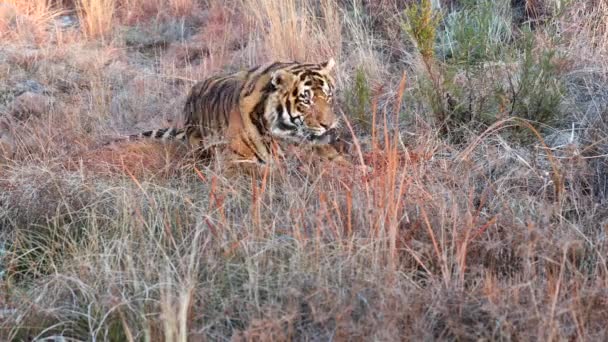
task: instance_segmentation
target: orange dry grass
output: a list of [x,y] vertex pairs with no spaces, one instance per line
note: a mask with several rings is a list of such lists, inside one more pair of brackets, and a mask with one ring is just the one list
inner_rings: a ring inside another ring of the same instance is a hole
[[85,35],[90,38],[101,38],[103,42],[114,26],[114,21],[116,6],[116,0],[80,0],[76,3],[77,5],[78,13]]
[[[0,95],[10,99],[27,79],[35,79],[58,104],[17,124],[18,158],[0,166],[0,283],[0,340],[54,339],[177,340],[332,340],[397,340],[403,336],[424,340],[606,340],[608,267],[606,259],[605,161],[606,126],[597,125],[595,142],[572,152],[546,147],[540,131],[529,129],[539,147],[515,146],[502,131],[518,119],[499,121],[484,133],[467,135],[469,145],[452,145],[423,123],[429,109],[418,101],[415,69],[399,79],[383,79],[384,89],[371,103],[371,132],[358,134],[345,113],[344,123],[352,134],[351,169],[310,158],[298,147],[255,175],[229,177],[220,160],[201,168],[190,166],[185,147],[174,143],[126,142],[76,153],[109,131],[133,132],[181,109],[167,103],[187,86],[170,78],[187,74],[191,63],[206,75],[214,68],[235,68],[277,58],[299,58],[313,61],[343,54],[338,75],[341,91],[348,91],[352,67],[378,65],[387,70],[409,69],[407,43],[400,60],[386,66],[385,49],[372,38],[381,31],[368,25],[369,7],[385,5],[397,9],[397,0],[372,2],[243,0],[225,1],[193,1],[207,7],[203,27],[190,27],[191,36],[167,43],[192,54],[188,43],[200,50],[201,56],[165,67],[144,48],[122,48],[121,37],[108,34],[109,48],[87,43],[88,53],[105,58],[83,58],[83,52],[66,43],[73,53],[53,53],[56,44],[16,58],[8,54],[4,79],[0,77]],[[119,19],[131,24],[161,21],[188,7],[189,1],[131,0],[116,2]],[[563,32],[582,39],[571,40],[599,70],[603,62],[592,48],[603,51],[604,27],[585,17],[585,7],[572,7],[574,22]],[[603,1],[595,1],[594,15],[604,13]],[[243,24],[246,38],[237,39],[241,31],[231,29]],[[240,21],[245,15],[254,20],[251,27]],[[593,96],[594,106],[602,102],[601,96]],[[601,77],[588,79],[603,86]],[[112,48],[121,54],[103,54]]]
[[15,11],[14,15],[18,14],[27,16],[33,19],[37,19],[41,22],[52,17],[52,13],[56,11],[53,10],[53,0],[4,0],[1,6],[5,7],[8,11],[12,7]]
[[114,177],[118,175],[127,175],[136,179],[145,178],[154,178],[161,179],[175,173],[182,167],[186,152],[185,148],[176,144],[170,144],[166,145],[142,141],[143,142],[121,143],[111,146],[89,150],[73,157],[67,162],[65,166],[68,170],[84,172],[93,176],[98,175],[104,175],[110,177]]
[[10,40],[18,40],[23,39],[40,43],[44,42],[47,37],[48,30],[52,29],[54,19],[63,13],[62,9],[54,8],[52,0],[8,0],[0,3],[0,38]]
[[188,17],[199,12],[200,8],[198,3],[193,0],[125,0],[117,3],[121,19],[128,24],[134,24],[140,22],[149,22],[150,20],[163,19],[178,17]]
[[267,59],[294,60],[309,61],[326,58],[330,56],[338,57],[341,47],[341,20],[337,6],[335,2],[325,0],[321,2],[321,18],[311,15],[314,11],[312,4],[306,1],[302,2],[294,0],[279,1],[265,0],[245,0],[244,3],[248,12],[252,17],[261,35],[263,47],[259,52],[265,55]]

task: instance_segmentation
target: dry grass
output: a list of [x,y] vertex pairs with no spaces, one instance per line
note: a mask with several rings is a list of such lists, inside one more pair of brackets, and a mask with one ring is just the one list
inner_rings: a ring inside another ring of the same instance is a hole
[[[486,104],[510,95],[496,92],[495,83],[517,83],[522,54],[516,51],[497,77],[438,58],[434,61],[448,89],[451,81],[473,100],[455,106],[497,118],[491,126],[472,121],[458,128],[458,139],[441,135],[441,126],[430,117],[432,105],[424,96],[426,75],[414,46],[402,29],[399,14],[382,23],[369,18],[372,13],[396,12],[397,2],[304,1],[184,1],[131,0],[122,2],[83,1],[79,26],[62,27],[55,22],[74,7],[50,7],[49,2],[12,1],[11,20],[0,21],[0,34],[8,38],[0,51],[0,228],[0,340],[48,340],[54,338],[113,341],[290,340],[606,340],[608,313],[608,177],[607,67],[602,52],[608,44],[601,26],[590,24],[606,10],[601,0],[593,8],[575,0],[549,23],[534,30],[534,56],[551,47],[560,52],[564,98],[559,109],[568,112],[552,127],[511,117],[500,100],[494,108]],[[182,146],[143,142],[99,146],[117,135],[177,123],[184,98],[192,82],[220,70],[235,70],[272,59],[324,60],[333,55],[339,62],[337,112],[344,113],[343,128],[351,161],[373,167],[372,171],[348,170],[314,158],[306,148],[291,146],[275,168],[228,176],[221,160],[193,163]],[[357,70],[365,71],[370,98],[364,114],[369,125],[356,123],[344,104]],[[140,42],[128,35],[137,29],[147,30]]]
[[92,38],[100,37],[103,43],[105,38],[111,31],[114,26],[114,21],[116,2],[115,0],[78,0],[76,6],[81,25],[83,26],[83,30],[87,37]]
[[605,19],[608,14],[608,2],[604,1],[596,1],[581,6],[571,7],[567,9],[564,17],[565,21],[564,26],[566,30],[565,34],[570,37],[569,42],[573,45],[568,48],[579,50],[582,58],[590,58],[590,62],[600,60],[596,57],[601,55],[605,56],[608,51],[608,24]]
[[16,39],[21,40],[26,40],[32,43],[38,44],[42,43],[48,38],[47,31],[52,30],[55,18],[62,14],[61,10],[53,7],[51,0],[33,0],[29,1],[17,0],[8,0],[0,4],[0,38],[7,41]]
[[331,56],[339,59],[341,48],[341,38],[342,22],[340,14],[335,2],[325,0],[320,2],[319,9],[310,2],[291,0],[281,2],[262,0],[244,0],[245,12],[253,22],[255,35],[261,35],[255,38],[260,41],[259,51],[255,51],[264,59],[303,60],[324,60]]

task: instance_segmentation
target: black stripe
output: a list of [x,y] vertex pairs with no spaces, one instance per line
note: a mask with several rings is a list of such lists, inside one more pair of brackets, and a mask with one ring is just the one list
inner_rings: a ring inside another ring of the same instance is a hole
[[263,75],[267,73],[271,70],[275,70],[274,68],[278,67],[279,65],[284,64],[281,62],[275,62],[269,65],[264,69],[260,72],[260,75]]
[[268,95],[268,94],[273,92],[276,91],[276,87],[270,82],[268,82],[261,91],[265,93],[265,99]]
[[294,102],[288,100],[287,102],[286,100],[286,107],[288,114],[295,125],[295,123],[293,115],[296,110],[297,110],[296,105]]
[[295,119],[292,115],[292,110],[291,105],[292,105],[290,101],[287,101],[286,106],[285,108],[288,114],[290,122],[285,122],[282,116],[282,113],[284,108],[280,103],[275,109],[278,113],[277,117],[277,121],[278,123],[276,127],[284,131],[294,131],[297,129],[297,125],[295,121]]
[[158,139],[163,137],[163,136],[167,129],[161,129],[157,130],[155,135],[154,138]]
[[281,118],[281,115],[283,111],[283,106],[280,104],[278,104],[275,108],[276,113],[277,111],[277,117],[280,118]]
[[296,131],[296,127],[294,127],[290,125],[288,125],[282,121],[278,121],[277,128],[282,130],[285,131]]
[[267,126],[268,126],[265,119],[262,115],[252,115],[251,117],[252,121],[260,135],[265,135],[267,131]]
[[255,86],[257,82],[257,78],[256,77],[256,81],[249,80],[246,84],[247,86],[247,88],[243,96],[244,97],[251,95],[255,89]]
[[244,96],[249,96],[254,90],[257,83],[261,77],[267,74],[272,71],[276,71],[282,69],[288,71],[295,66],[299,65],[294,62],[275,62],[266,66],[263,70],[259,71],[254,71],[258,69],[257,68],[253,70],[254,76],[249,79],[246,83],[248,86],[247,90]]
[[297,118],[293,115],[294,113],[294,107],[293,109],[294,104],[290,101],[288,101],[287,104],[287,109],[291,122],[296,126],[298,125],[295,120]]
[[248,87],[245,94],[244,95],[245,97],[251,95],[255,89],[255,87],[260,78],[271,70],[273,70],[281,63],[279,62],[275,62],[271,64],[266,66],[263,70],[259,71],[259,68],[263,67],[261,66],[260,66],[253,71],[253,75],[251,76],[247,82]]
[[266,164],[266,163],[255,148],[255,145],[247,138],[243,137],[243,143],[251,150],[258,161],[258,162],[262,164]]
[[316,72],[320,71],[320,68],[317,68],[313,66],[300,64],[301,65],[294,66],[290,68],[287,70],[293,73],[310,72]]

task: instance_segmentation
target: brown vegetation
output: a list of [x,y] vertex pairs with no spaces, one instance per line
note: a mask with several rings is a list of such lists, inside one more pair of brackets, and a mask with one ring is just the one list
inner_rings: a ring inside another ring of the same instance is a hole
[[[144,341],[255,340],[606,340],[608,334],[608,84],[607,1],[559,0],[511,1],[430,1],[194,0],[5,0],[0,6],[0,340],[39,340],[62,336],[76,340]],[[344,152],[361,170],[351,170],[312,158],[307,148],[290,146],[273,169],[227,177],[222,160],[194,164],[182,145],[147,142],[102,143],[121,135],[180,123],[180,111],[192,82],[222,70],[236,70],[275,59],[323,60],[336,57],[339,99],[335,110],[343,115]]]

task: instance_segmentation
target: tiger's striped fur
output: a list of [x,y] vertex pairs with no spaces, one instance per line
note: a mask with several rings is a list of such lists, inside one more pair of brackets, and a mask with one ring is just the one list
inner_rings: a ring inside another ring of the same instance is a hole
[[[277,62],[254,67],[248,70],[220,76],[214,76],[199,82],[192,87],[184,107],[184,128],[163,128],[130,136],[130,139],[149,137],[159,139],[175,139],[187,141],[191,147],[206,150],[219,144],[228,146],[233,160],[254,162],[264,164],[271,160],[269,139],[275,138],[316,145],[327,145],[335,139],[335,131],[338,121],[331,107],[334,85],[334,81],[330,74],[335,63],[332,59],[320,64],[288,62]],[[330,147],[324,147],[319,151],[329,151],[328,158],[333,159],[336,155]]]

